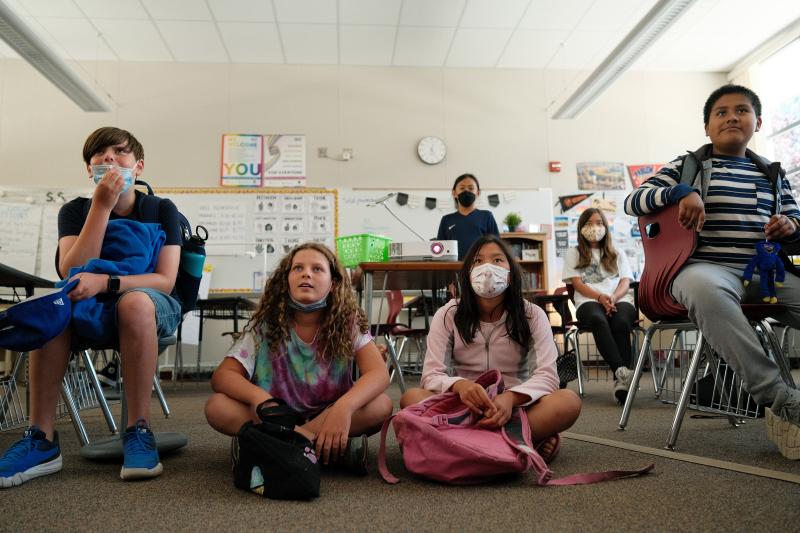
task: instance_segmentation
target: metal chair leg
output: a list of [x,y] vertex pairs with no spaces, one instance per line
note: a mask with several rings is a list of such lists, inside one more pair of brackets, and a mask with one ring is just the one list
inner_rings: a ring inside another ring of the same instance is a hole
[[69,382],[66,375],[62,381],[61,390],[64,402],[82,446],[88,445],[89,441],[88,434],[79,413],[79,410],[71,390]]
[[386,341],[389,354],[390,361],[394,369],[390,377],[390,383],[394,376],[397,375],[400,388],[402,393],[405,393],[406,389],[403,376],[394,346],[388,334],[385,334],[384,337]]
[[159,378],[156,374],[153,379],[153,386],[165,417],[165,418],[169,418],[170,414],[170,410],[167,403],[161,387]]
[[109,406],[107,401],[104,395],[93,364],[89,350],[82,350],[80,353],[85,368],[89,377],[90,383],[97,397],[98,403],[111,433],[114,435],[118,434],[118,430]]
[[646,354],[650,349],[652,338],[657,328],[651,327],[646,331],[637,360],[631,384],[626,399],[618,426],[620,430],[624,430],[628,422],[631,410],[643,371],[645,358]]
[[669,431],[666,448],[673,451],[676,443],[691,392],[695,384],[696,377],[701,355],[704,348],[704,337],[701,331],[698,330],[696,344],[689,367],[688,371],[685,377],[678,403],[676,408],[672,425]]

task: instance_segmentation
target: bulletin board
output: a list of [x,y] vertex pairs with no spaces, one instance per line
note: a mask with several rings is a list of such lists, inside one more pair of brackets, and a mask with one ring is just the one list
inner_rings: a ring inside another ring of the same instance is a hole
[[338,194],[337,190],[306,188],[264,188],[252,189],[204,188],[157,188],[153,190],[157,196],[171,199],[193,226],[202,225],[207,229],[209,236],[206,246],[207,264],[212,267],[210,293],[239,292],[258,292],[283,256],[296,245],[308,241],[320,242],[335,250],[335,239],[338,234]]

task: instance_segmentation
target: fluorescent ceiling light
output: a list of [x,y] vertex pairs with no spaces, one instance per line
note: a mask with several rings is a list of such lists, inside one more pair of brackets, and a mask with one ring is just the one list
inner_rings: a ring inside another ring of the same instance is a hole
[[25,60],[48,79],[83,110],[105,112],[111,111],[110,105],[103,99],[37,36],[4,2],[0,1],[0,37]]
[[588,77],[554,114],[553,119],[570,119],[576,117],[634,63],[643,52],[652,44],[693,4],[695,0],[660,0],[643,18],[608,56]]

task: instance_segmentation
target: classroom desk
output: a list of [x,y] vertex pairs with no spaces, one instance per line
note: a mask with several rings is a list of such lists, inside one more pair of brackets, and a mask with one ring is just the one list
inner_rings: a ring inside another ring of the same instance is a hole
[[35,288],[54,288],[55,282],[38,277],[18,270],[12,267],[0,263],[0,286],[3,287],[15,288],[20,287],[25,289],[26,297],[32,297]]
[[[54,288],[55,282],[41,278],[37,276],[26,273],[4,264],[0,263],[0,287],[6,287],[11,289],[24,288],[26,298],[30,298],[33,294],[35,288]],[[8,374],[12,367],[12,356],[11,352],[0,348],[0,355],[3,363],[2,368],[4,373]],[[14,290],[11,299],[0,302],[0,311],[12,304],[22,300]]]
[[234,333],[239,333],[239,319],[249,319],[250,314],[256,307],[256,303],[252,300],[244,296],[232,296],[224,295],[216,296],[212,295],[206,299],[199,299],[197,302],[195,312],[199,317],[199,324],[197,354],[196,377],[199,377],[202,351],[203,329],[204,319],[228,320],[233,320]]
[[[436,290],[446,287],[451,283],[458,285],[457,274],[462,266],[462,262],[426,261],[398,261],[394,262],[366,262],[359,265],[363,275],[363,286],[365,297],[364,308],[371,331],[371,326],[373,291],[375,286],[381,287],[381,295],[384,299],[386,290]],[[390,341],[387,346],[395,371],[398,376],[401,391],[405,393],[405,385],[397,354],[393,345]]]
[[378,287],[382,290],[435,290],[446,287],[451,283],[458,284],[457,275],[463,264],[457,261],[395,261],[393,262],[366,262],[359,265],[363,275],[363,286],[365,294],[365,312],[371,325],[372,297],[374,288]]

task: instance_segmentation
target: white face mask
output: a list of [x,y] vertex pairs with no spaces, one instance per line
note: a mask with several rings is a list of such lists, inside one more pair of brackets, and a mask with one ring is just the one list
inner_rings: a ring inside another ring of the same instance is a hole
[[581,230],[581,233],[588,241],[593,242],[597,242],[603,239],[606,234],[606,230],[604,226],[599,226],[586,224]]
[[507,288],[509,284],[509,270],[498,265],[486,263],[473,268],[470,273],[470,279],[472,288],[479,297],[490,298],[502,294]]

